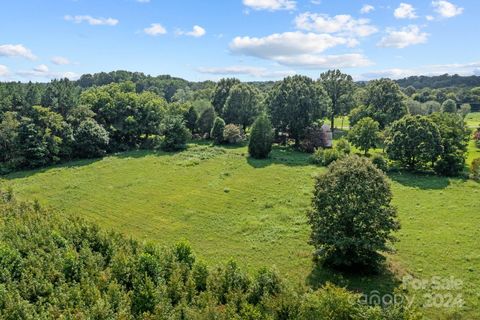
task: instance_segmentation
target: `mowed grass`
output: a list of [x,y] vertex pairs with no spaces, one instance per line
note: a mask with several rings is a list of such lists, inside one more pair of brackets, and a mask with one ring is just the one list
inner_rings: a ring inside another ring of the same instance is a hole
[[480,112],[471,112],[473,113],[469,113],[466,117],[465,120],[468,126],[473,129],[480,127]]
[[[410,274],[419,279],[429,279],[433,276],[454,277],[463,281],[461,293],[466,301],[466,307],[461,310],[466,319],[480,318],[480,184],[469,180],[441,178],[433,176],[396,173],[390,175],[394,197],[402,227],[398,235],[397,252],[388,258],[394,275],[387,272],[377,276],[350,276],[315,267],[311,259],[313,249],[308,243],[309,227],[306,223],[306,213],[310,206],[314,176],[326,169],[309,165],[308,155],[277,147],[268,160],[254,160],[248,157],[245,147],[221,148],[191,144],[188,150],[180,153],[169,153],[141,151],[123,153],[98,160],[84,160],[46,169],[16,173],[5,177],[1,186],[11,185],[20,199],[38,199],[41,203],[63,211],[67,214],[78,214],[108,229],[113,229],[133,238],[169,245],[186,238],[201,259],[211,264],[222,263],[232,258],[252,272],[262,266],[274,266],[292,282],[317,286],[329,281],[369,293],[372,289],[390,293],[403,275]],[[447,308],[426,309],[428,316],[440,316],[453,312]],[[417,304],[425,301],[424,294],[432,290],[411,291]]]

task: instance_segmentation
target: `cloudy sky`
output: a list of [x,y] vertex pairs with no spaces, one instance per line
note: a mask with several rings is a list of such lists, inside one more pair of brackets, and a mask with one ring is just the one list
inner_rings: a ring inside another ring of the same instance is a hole
[[322,71],[337,67],[361,80],[382,77],[400,78],[409,75],[455,73],[465,75],[480,74],[480,43],[476,27],[480,13],[480,0],[417,0],[413,1],[363,0],[103,0],[2,0],[0,14],[0,80],[43,81],[58,77],[75,78],[84,73],[118,70],[141,71],[151,75],[168,74],[192,80],[217,79],[226,76],[234,76],[244,80],[261,80],[280,79],[286,75],[298,73],[317,78]]

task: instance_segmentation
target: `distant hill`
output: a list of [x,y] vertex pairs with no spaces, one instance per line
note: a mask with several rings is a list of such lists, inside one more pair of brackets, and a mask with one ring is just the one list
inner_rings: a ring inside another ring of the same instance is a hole
[[425,87],[434,88],[461,87],[475,87],[480,86],[480,76],[469,76],[451,75],[445,74],[438,76],[413,76],[397,80],[395,81],[402,87],[414,86],[417,89],[427,88]]

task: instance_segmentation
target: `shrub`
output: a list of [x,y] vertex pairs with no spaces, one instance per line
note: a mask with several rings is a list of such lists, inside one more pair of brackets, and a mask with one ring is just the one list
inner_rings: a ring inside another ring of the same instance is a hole
[[185,119],[185,123],[188,129],[193,133],[194,133],[196,124],[199,116],[197,112],[193,106],[192,105],[184,116]]
[[388,170],[388,163],[386,159],[383,156],[379,154],[374,154],[371,158],[372,163],[379,169],[383,171],[383,172],[387,172]]
[[234,124],[227,124],[224,129],[223,134],[224,140],[228,142],[230,144],[236,144],[242,141],[243,139],[242,131],[241,131],[240,127]]
[[343,153],[334,148],[328,149],[318,148],[311,157],[311,162],[317,165],[323,166],[327,166],[331,164],[333,162],[343,157],[344,155]]
[[448,99],[444,101],[442,105],[442,111],[446,113],[456,113],[457,111],[457,105],[455,101],[451,99]]
[[164,136],[161,146],[162,150],[168,151],[172,151],[184,149],[187,141],[190,137],[190,132],[186,127],[183,120],[180,116],[175,116],[169,115],[161,122],[160,130]]
[[75,151],[77,156],[86,158],[103,156],[106,152],[106,149],[109,143],[109,135],[107,131],[93,119],[87,119],[80,123],[74,134],[75,144]]
[[215,118],[215,110],[210,106],[204,110],[200,115],[197,121],[196,126],[196,130],[202,135],[209,135],[213,126],[213,125]]
[[480,158],[477,158],[473,160],[471,166],[471,175],[472,179],[479,181],[480,181]]
[[254,123],[252,127],[248,149],[250,155],[254,158],[266,158],[269,154],[271,150],[273,141],[273,135],[272,126],[267,116],[264,114],[258,117]]
[[371,118],[370,117],[366,117],[361,119],[358,123],[353,126],[348,135],[348,138],[350,142],[361,150],[366,154],[368,153],[369,149],[376,147],[379,141],[379,123]]
[[473,136],[473,138],[477,147],[480,148],[480,126],[475,132]]
[[327,172],[317,176],[312,203],[313,207],[308,214],[309,223],[312,229],[310,242],[316,249],[316,255],[323,263],[338,268],[375,267],[385,258],[378,252],[389,251],[388,243],[396,240],[390,233],[399,229],[399,224],[396,219],[396,209],[391,205],[392,195],[387,178],[383,172],[375,167],[369,159],[351,155],[332,164]]
[[318,124],[314,124],[305,129],[304,136],[300,143],[300,149],[305,152],[312,153],[318,148],[325,146],[324,136],[322,128]]
[[350,154],[351,152],[351,147],[349,143],[346,139],[342,138],[335,143],[335,147],[338,151],[343,153],[346,155]]
[[224,140],[224,132],[225,124],[224,120],[219,117],[216,117],[210,135],[210,136],[214,141],[215,144],[221,144]]

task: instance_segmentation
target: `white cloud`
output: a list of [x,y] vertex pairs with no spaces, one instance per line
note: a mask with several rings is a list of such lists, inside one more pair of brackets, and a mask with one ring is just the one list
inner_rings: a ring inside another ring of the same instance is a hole
[[295,27],[301,30],[312,31],[322,33],[337,33],[343,35],[364,37],[377,32],[377,28],[371,25],[369,19],[356,19],[349,15],[338,15],[331,17],[329,15],[306,12],[299,15],[295,18]]
[[118,24],[119,20],[112,18],[95,18],[91,16],[87,15],[77,15],[75,16],[67,15],[63,18],[67,21],[71,21],[75,23],[79,23],[86,22],[91,25],[103,25],[114,26]]
[[277,56],[293,55],[322,52],[329,48],[339,45],[345,45],[349,43],[349,39],[334,36],[327,34],[305,33],[297,31],[298,32],[287,32],[279,34],[274,34],[260,38],[247,36],[234,38],[230,45],[231,52],[262,58],[269,58]]
[[151,26],[144,29],[144,32],[149,35],[154,36],[162,35],[167,33],[167,31],[161,24],[157,23],[152,23]]
[[5,77],[9,75],[9,69],[4,65],[0,65],[0,77]]
[[427,21],[433,21],[434,19],[434,17],[430,15],[428,15],[425,17]]
[[400,19],[414,19],[418,17],[415,12],[415,8],[410,4],[406,3],[400,3],[399,7],[395,9],[394,14],[395,18]]
[[196,25],[194,25],[192,31],[185,32],[187,31],[178,30],[176,33],[179,35],[185,35],[195,37],[201,37],[205,35],[206,34],[206,30],[200,26]]
[[355,53],[350,54],[330,55],[318,55],[306,54],[291,56],[281,56],[275,57],[275,61],[285,66],[306,68],[315,69],[347,68],[365,67],[373,64],[368,58],[361,54]]
[[48,66],[42,64],[35,67],[31,70],[24,71],[20,71],[16,72],[16,75],[20,76],[27,79],[40,78],[48,79],[63,78],[68,78],[72,80],[75,80],[79,78],[79,75],[73,72],[53,72],[49,70]]
[[374,71],[366,73],[361,74],[358,78],[360,80],[367,80],[379,78],[386,77],[393,79],[399,79],[411,76],[419,75],[432,76],[447,74],[447,73],[451,75],[456,74],[460,75],[465,76],[475,75],[480,69],[480,61],[478,62],[469,63],[461,64],[450,64],[430,65],[420,66],[415,68],[407,69],[396,68],[383,70]]
[[223,76],[230,75],[248,75],[253,77],[262,78],[276,78],[283,77],[295,74],[295,71],[291,70],[275,70],[273,71],[266,68],[249,66],[229,66],[225,67],[201,67],[197,69],[198,72],[208,74],[219,75]]
[[39,65],[33,68],[34,71],[41,73],[48,73],[49,71],[49,67],[44,64],[40,64],[42,65]]
[[441,0],[437,1],[432,1],[432,5],[434,9],[440,16],[445,18],[449,18],[462,14],[464,9],[444,0]]
[[294,10],[296,7],[296,1],[292,0],[243,0],[243,4],[246,6],[255,10],[267,10],[271,11],[284,10]]
[[409,25],[411,26],[404,27],[398,30],[390,28],[386,30],[387,35],[382,38],[378,44],[378,46],[383,47],[387,47],[404,48],[413,45],[417,44],[421,44],[427,42],[428,34],[421,31],[419,27],[415,25]]
[[375,10],[375,7],[371,5],[367,4],[366,4],[364,5],[363,5],[360,11],[361,14],[367,14]]
[[330,48],[340,45],[352,46],[356,44],[356,40],[347,38],[333,36],[328,34],[305,33],[297,31],[298,32],[287,32],[279,34],[273,34],[262,38],[250,37],[236,37],[230,44],[230,50],[234,53],[274,61],[280,64],[288,66],[295,66],[307,68],[350,67],[365,66],[371,64],[363,55],[359,54],[329,55],[321,55],[319,54]]
[[59,56],[55,56],[51,58],[51,62],[57,65],[67,65],[71,63],[67,58]]
[[17,56],[25,58],[31,60],[35,60],[36,56],[31,52],[31,50],[25,47],[21,44],[15,44],[17,45],[10,44],[6,44],[4,45],[0,45],[0,56],[13,57]]

